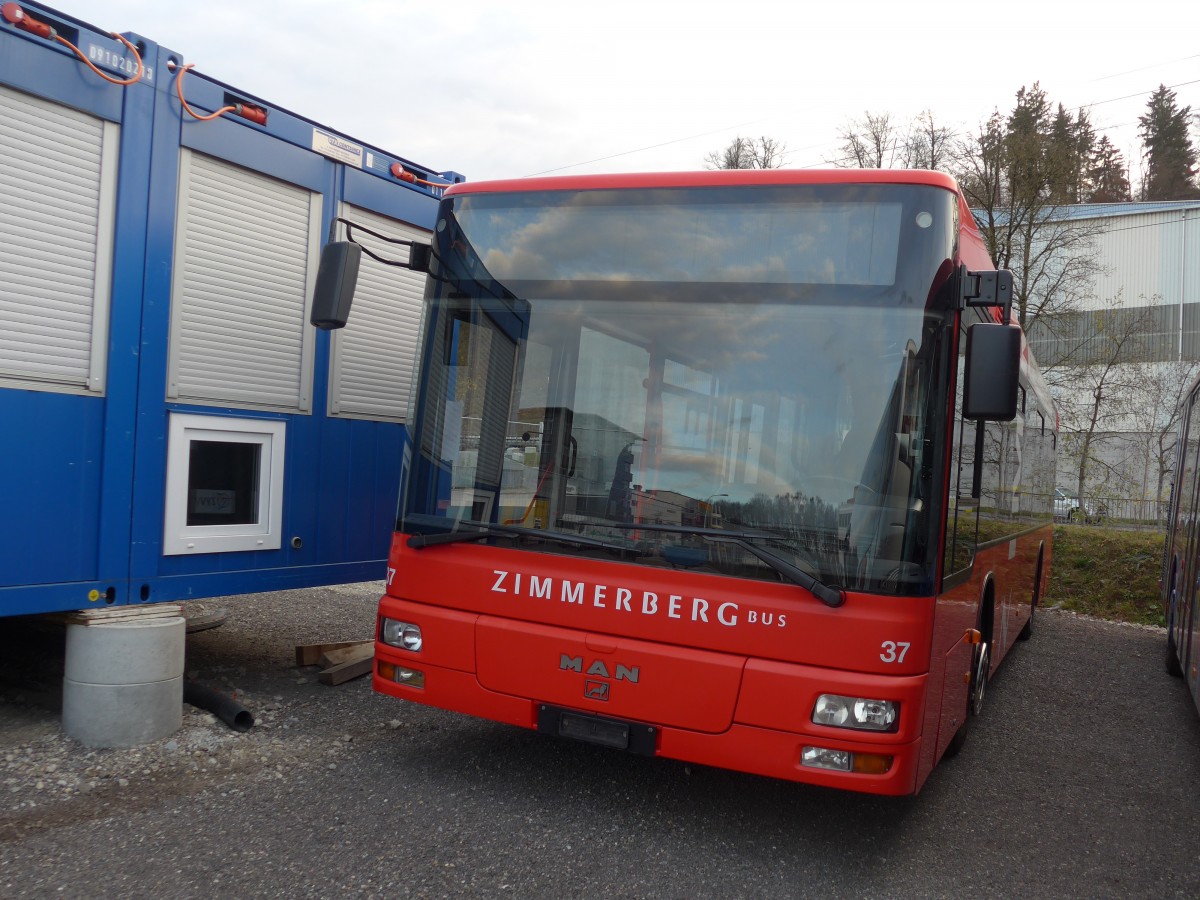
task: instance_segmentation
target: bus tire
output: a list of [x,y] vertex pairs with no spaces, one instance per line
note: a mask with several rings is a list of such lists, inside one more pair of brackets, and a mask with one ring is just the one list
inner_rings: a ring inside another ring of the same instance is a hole
[[1030,616],[1016,637],[1020,641],[1027,641],[1031,639],[1033,632],[1033,622],[1036,609],[1036,600],[1031,606]]
[[981,714],[986,695],[990,662],[989,642],[984,641],[975,645],[972,657],[970,688],[968,692],[967,705],[962,723],[945,750],[944,757],[955,757],[965,744],[969,733],[972,719]]
[[1178,678],[1182,677],[1183,673],[1174,639],[1172,630],[1168,627],[1166,643],[1165,668],[1168,675]]
[[1170,576],[1168,583],[1170,592],[1168,599],[1166,633],[1165,669],[1168,675],[1175,677],[1183,677],[1183,672],[1178,653],[1174,640],[1174,618],[1177,605],[1178,577],[1177,560],[1172,560]]
[[1031,603],[1030,616],[1018,634],[1017,639],[1021,641],[1027,641],[1032,637],[1035,613],[1040,601],[1040,593],[1042,582],[1043,560],[1042,552],[1040,550],[1036,571],[1034,588]]

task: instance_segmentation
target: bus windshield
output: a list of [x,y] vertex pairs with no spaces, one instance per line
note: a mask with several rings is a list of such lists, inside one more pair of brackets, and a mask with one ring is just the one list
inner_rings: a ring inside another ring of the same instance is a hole
[[945,395],[932,387],[947,380],[949,345],[947,283],[955,230],[953,196],[937,188],[907,185],[796,186],[463,195],[444,202],[435,237],[436,266],[429,290],[423,371],[414,412],[414,456],[398,527],[408,534],[459,534],[513,546],[775,581],[791,566],[824,584],[897,595],[932,591],[939,523],[932,498],[945,454]]

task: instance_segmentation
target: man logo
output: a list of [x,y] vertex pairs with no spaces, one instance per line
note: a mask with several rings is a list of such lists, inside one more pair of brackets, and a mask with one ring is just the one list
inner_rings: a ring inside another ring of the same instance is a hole
[[587,680],[585,683],[585,698],[595,700],[607,702],[609,698],[609,684],[603,681]]
[[601,678],[610,678],[616,681],[628,681],[632,683],[638,683],[640,676],[640,668],[636,666],[627,666],[617,663],[612,671],[604,661],[599,659],[590,663],[585,670],[583,657],[573,657],[566,654],[560,654],[560,670],[577,672]]

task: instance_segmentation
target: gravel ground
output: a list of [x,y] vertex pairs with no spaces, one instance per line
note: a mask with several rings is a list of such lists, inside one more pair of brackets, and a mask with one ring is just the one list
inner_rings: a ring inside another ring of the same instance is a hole
[[187,672],[215,689],[237,696],[258,718],[257,726],[242,735],[186,705],[183,728],[167,738],[130,750],[91,750],[62,735],[59,720],[62,634],[5,621],[0,646],[0,897],[15,897],[432,897],[937,897],[986,896],[1154,898],[1195,896],[1200,861],[1190,836],[1200,832],[1200,809],[1189,786],[1200,780],[1200,721],[1181,683],[1162,672],[1163,629],[1104,622],[1060,611],[1039,611],[1033,642],[1019,644],[1002,668],[962,755],[936,770],[919,797],[894,799],[847,794],[571,743],[373,694],[366,678],[329,688],[294,663],[295,644],[366,638],[371,632],[379,585],[369,584],[223,599],[227,624],[188,636]]
[[[194,614],[224,609],[230,616],[229,626],[188,635],[186,674],[239,701],[255,715],[255,727],[240,734],[207,712],[184,703],[182,729],[166,738],[131,749],[91,749],[63,734],[60,722],[63,628],[23,621],[0,639],[0,810],[17,816],[0,821],[0,841],[20,823],[20,813],[64,803],[85,795],[105,801],[146,791],[165,790],[185,794],[199,785],[230,782],[229,792],[239,793],[233,779],[248,776],[254,781],[281,779],[298,768],[319,766],[335,771],[341,758],[354,751],[355,731],[365,728],[401,729],[397,705],[371,693],[367,677],[335,687],[318,684],[316,667],[296,668],[293,648],[298,644],[363,639],[371,634],[375,608],[382,585],[374,582],[321,589],[191,602],[186,611]],[[1164,633],[1160,627],[1103,622],[1063,610],[1051,614],[1107,628],[1122,628]]]
[[[317,683],[318,668],[296,668],[293,651],[296,644],[365,639],[372,634],[375,606],[383,585],[372,583],[193,602],[184,606],[189,614],[225,610],[229,617],[225,626],[188,635],[185,674],[237,700],[255,715],[255,727],[240,734],[209,713],[184,703],[182,729],[166,738],[131,749],[90,749],[63,734],[60,718],[65,628],[34,619],[5,621],[0,634],[0,813],[0,841],[21,827],[22,814],[39,809],[39,821],[52,806],[67,804],[85,795],[96,801],[124,801],[140,793],[166,791],[185,794],[202,784],[214,785],[229,782],[231,793],[237,794],[236,779],[249,776],[253,781],[281,779],[299,767],[320,766],[335,770],[341,757],[353,751],[354,733],[338,728],[338,711],[374,699],[366,677],[333,688]],[[378,721],[377,727],[400,727],[398,719]],[[88,805],[108,808],[108,802]]]

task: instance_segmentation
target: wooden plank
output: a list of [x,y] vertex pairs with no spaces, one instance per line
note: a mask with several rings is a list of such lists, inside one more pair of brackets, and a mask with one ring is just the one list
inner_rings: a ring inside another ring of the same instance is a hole
[[364,641],[356,645],[327,651],[320,657],[319,665],[325,669],[373,655],[374,649],[374,641]]
[[326,669],[319,673],[318,679],[322,684],[331,685],[336,685],[372,672],[374,659],[373,655],[364,658],[340,664]]
[[100,609],[84,609],[62,614],[58,618],[66,624],[92,625],[149,620],[178,617],[182,615],[182,607],[178,604],[159,603],[143,606],[108,607]]
[[309,666],[318,665],[322,655],[330,651],[356,646],[365,642],[360,640],[300,645],[296,645],[295,650],[297,666]]
[[82,609],[67,613],[67,615],[89,620],[99,620],[116,618],[135,617],[174,616],[182,614],[182,605],[169,603],[156,603],[147,605],[127,606],[118,606],[89,609]]

